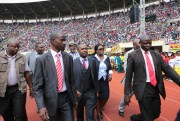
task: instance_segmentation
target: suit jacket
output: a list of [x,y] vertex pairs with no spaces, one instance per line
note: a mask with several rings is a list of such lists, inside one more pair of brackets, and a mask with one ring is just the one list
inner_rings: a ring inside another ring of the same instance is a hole
[[[55,115],[56,111],[57,111],[58,99],[58,81],[55,64],[51,53],[49,50],[48,52],[36,58],[36,64],[34,76],[33,81],[33,91],[36,102],[39,109],[46,107],[50,116]],[[64,70],[65,83],[66,83],[68,94],[70,98],[72,104],[76,102],[77,102],[75,87],[74,83],[73,72],[73,60],[71,56],[65,52],[61,51],[63,60]]]
[[26,55],[28,63],[28,64],[31,70],[31,76],[34,72],[35,66],[36,56],[36,52],[33,52]]
[[[138,49],[130,53],[129,54],[126,72],[125,87],[125,94],[127,94],[127,95],[131,93],[131,86],[132,76],[133,78],[133,89],[135,95],[138,101],[140,101],[141,100],[144,93],[145,88],[146,84],[146,69],[145,62],[141,49]],[[150,51],[151,55],[154,63],[156,79],[157,81],[157,86],[159,90],[160,95],[165,99],[166,95],[164,85],[162,74],[162,71],[170,77],[173,81],[179,85],[180,85],[180,77],[169,65],[164,62],[160,54],[151,50]],[[133,72],[134,74],[134,78],[133,76]]]
[[[73,66],[74,72],[74,77],[76,89],[77,90],[82,93],[83,93],[83,83],[81,70],[80,66],[83,64],[80,62],[80,58],[79,57],[75,59],[74,62],[74,68]],[[96,93],[98,92],[98,73],[96,69],[96,64],[95,60],[91,59],[93,58],[88,57],[89,65],[89,66],[91,70],[91,74],[92,78]]]

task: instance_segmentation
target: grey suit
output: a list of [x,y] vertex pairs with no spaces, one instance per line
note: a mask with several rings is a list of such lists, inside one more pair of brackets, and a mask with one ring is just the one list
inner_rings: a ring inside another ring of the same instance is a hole
[[36,52],[33,52],[26,55],[26,56],[28,63],[29,66],[31,70],[31,76],[34,72],[35,66],[36,56],[37,56]]
[[81,94],[78,101],[79,101],[77,111],[77,121],[84,121],[84,107],[86,107],[86,121],[95,121],[94,114],[95,109],[97,101],[97,95],[96,95],[98,92],[98,73],[97,73],[95,60],[92,59],[88,57],[88,59],[89,65],[87,69],[85,69],[80,61],[80,58],[76,58],[74,61],[74,74],[76,90],[78,90]]
[[[51,53],[49,50],[48,52],[44,54],[41,56],[37,57],[36,62],[34,77],[33,82],[33,89],[34,95],[38,108],[41,109],[46,107],[48,111],[49,116],[53,116],[57,114],[57,110],[60,108],[61,109],[64,104],[63,103],[66,103],[70,101],[71,112],[69,113],[72,113],[72,106],[76,101],[77,103],[75,88],[74,84],[73,71],[73,60],[71,56],[65,52],[62,52],[61,50],[63,60],[64,70],[64,76],[67,89],[66,93],[67,91],[66,99],[62,99],[65,97],[63,96],[60,97],[60,94],[62,93],[58,93],[58,82],[55,64]],[[60,118],[64,117],[65,119],[62,120],[67,120],[71,121],[66,114],[63,114]],[[61,103],[63,105],[60,105],[60,102],[58,102],[63,100],[65,100],[65,102]],[[61,114],[64,110],[60,110]]]

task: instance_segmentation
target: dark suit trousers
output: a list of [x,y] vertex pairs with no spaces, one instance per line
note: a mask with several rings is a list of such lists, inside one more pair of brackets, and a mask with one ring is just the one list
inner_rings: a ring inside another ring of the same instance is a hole
[[27,116],[25,107],[26,101],[26,93],[23,93],[23,94],[18,90],[18,86],[14,86],[10,87],[7,87],[7,88],[6,92],[5,97],[0,97],[0,115],[1,113],[5,121],[27,121]]
[[141,101],[139,101],[138,100],[140,109],[143,119],[143,121],[154,121],[154,119],[158,118],[160,114],[160,110],[161,104],[158,88],[157,87],[153,87],[150,83],[146,83],[146,87],[145,88],[143,97]]
[[63,92],[58,94],[58,105],[56,115],[53,116],[49,116],[49,121],[74,121],[73,107],[71,101],[70,103],[70,99],[67,91]]
[[96,94],[94,90],[90,91],[87,92],[82,94],[82,97],[80,98],[78,102],[77,113],[77,121],[84,121],[84,106],[86,109],[86,121],[95,121],[95,119],[94,115],[97,99],[97,98]]

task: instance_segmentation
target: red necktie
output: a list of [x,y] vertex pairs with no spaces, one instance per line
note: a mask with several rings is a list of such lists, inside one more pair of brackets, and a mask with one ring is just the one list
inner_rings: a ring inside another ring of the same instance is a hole
[[155,73],[154,69],[153,71],[153,66],[148,56],[148,52],[145,52],[145,56],[148,69],[150,79],[150,83],[155,87],[157,83]]
[[86,70],[86,59],[83,59],[83,65]]
[[62,67],[60,59],[60,54],[58,54],[60,53],[56,54],[57,59],[56,64],[56,68],[58,80],[58,91],[60,91],[61,93],[63,86],[63,74]]

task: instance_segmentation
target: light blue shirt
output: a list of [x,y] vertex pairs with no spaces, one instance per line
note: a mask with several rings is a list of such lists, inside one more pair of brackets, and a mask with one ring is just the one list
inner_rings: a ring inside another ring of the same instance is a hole
[[[62,57],[61,51],[59,52],[60,56],[60,61],[62,66],[63,76],[63,87],[61,91],[62,92],[66,91],[67,89],[65,81],[64,70],[63,58]],[[53,51],[55,50],[50,49],[51,54],[52,54],[55,65],[56,65],[57,57],[56,56],[57,52]]]
[[[85,59],[86,67],[87,70],[89,66],[89,62],[87,56]],[[83,62],[84,58],[80,57],[79,58],[81,63],[83,64]]]

